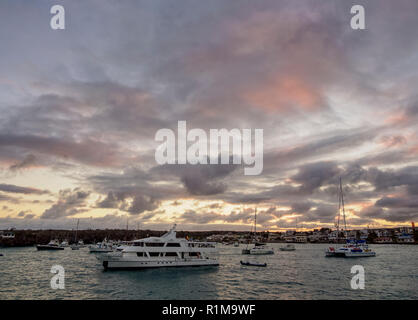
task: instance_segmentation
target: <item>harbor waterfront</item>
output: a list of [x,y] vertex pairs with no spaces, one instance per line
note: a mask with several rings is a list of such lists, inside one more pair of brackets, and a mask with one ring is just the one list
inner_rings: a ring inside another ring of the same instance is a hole
[[[295,244],[296,251],[280,251],[281,243],[271,243],[276,254],[265,256],[253,256],[250,261],[269,264],[267,269],[241,265],[243,244],[238,247],[219,245],[219,267],[204,267],[164,268],[134,271],[104,271],[100,262],[96,257],[101,254],[92,253],[86,248],[74,251],[69,248],[56,251],[37,251],[35,247],[2,248],[3,255],[0,259],[0,299],[418,299],[418,247],[401,245],[373,245],[377,257],[347,259],[343,258],[335,259],[325,257],[324,253],[329,244]],[[350,284],[353,275],[350,271],[353,265],[362,265],[365,271],[365,290],[352,290]],[[55,265],[61,265],[65,270],[65,289],[52,289],[50,283],[53,275],[50,268]]]

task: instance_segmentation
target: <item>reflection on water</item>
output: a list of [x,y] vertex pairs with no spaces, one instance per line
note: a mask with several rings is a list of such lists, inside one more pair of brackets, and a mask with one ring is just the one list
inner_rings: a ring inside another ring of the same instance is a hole
[[[68,249],[61,251],[38,251],[34,248],[14,248],[0,249],[4,256],[0,257],[0,299],[418,299],[418,276],[416,271],[418,263],[418,246],[375,245],[376,257],[356,259],[325,258],[324,253],[327,244],[296,244],[296,251],[282,252],[278,250],[280,244],[273,244],[276,254],[267,256],[241,256],[242,247],[220,246],[219,258],[221,265],[217,267],[151,269],[139,271],[104,271],[94,254],[90,254],[86,248],[78,251]],[[354,290],[350,289],[351,267],[356,264],[364,265],[366,273],[366,290]],[[51,267],[58,264],[65,268],[65,290],[54,290],[50,288]],[[268,266],[263,268],[240,265],[240,260],[248,260],[260,263],[267,262]]]

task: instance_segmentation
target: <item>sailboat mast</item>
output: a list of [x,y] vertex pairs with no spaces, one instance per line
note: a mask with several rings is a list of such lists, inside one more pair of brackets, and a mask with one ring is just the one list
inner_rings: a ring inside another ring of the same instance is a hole
[[346,221],[345,211],[344,204],[344,197],[343,193],[341,177],[340,178],[340,186],[341,200],[343,215],[344,226],[344,230],[345,236],[347,236],[346,234],[347,230]]
[[79,218],[77,221],[76,233],[75,236],[75,242],[77,242],[77,238],[79,223]]
[[[338,191],[338,197],[339,205],[338,210],[337,223],[336,227],[337,231],[337,237],[336,239],[338,244],[339,238],[339,227],[340,221],[341,205],[341,193],[339,189]],[[341,177],[340,179],[340,184],[341,182]]]
[[255,209],[255,218],[254,223],[255,237],[257,236],[256,226],[257,224],[257,206]]

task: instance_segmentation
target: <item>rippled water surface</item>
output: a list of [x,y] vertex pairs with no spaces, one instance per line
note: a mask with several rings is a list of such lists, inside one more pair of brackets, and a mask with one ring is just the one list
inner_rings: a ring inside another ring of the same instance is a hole
[[[1,248],[0,252],[5,255],[0,257],[0,299],[418,299],[418,246],[382,245],[372,246],[377,253],[377,257],[351,259],[335,258],[325,258],[324,253],[327,244],[298,244],[294,252],[281,252],[278,248],[283,244],[272,244],[276,252],[273,256],[241,256],[242,247],[219,246],[220,267],[157,269],[134,271],[104,271],[94,254],[89,254],[87,247],[76,252],[68,248],[62,251],[37,251],[35,247],[21,248]],[[359,264],[365,268],[366,281],[364,290],[352,290],[350,286],[351,266]],[[65,268],[65,290],[54,290],[50,288],[51,267],[58,264]],[[268,263],[267,268],[241,266],[239,260],[249,260]]]

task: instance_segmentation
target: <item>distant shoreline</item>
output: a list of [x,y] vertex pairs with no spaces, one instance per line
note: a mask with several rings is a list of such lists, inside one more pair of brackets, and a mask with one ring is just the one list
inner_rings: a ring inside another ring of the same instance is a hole
[[[37,244],[46,244],[52,239],[57,239],[61,241],[67,240],[70,244],[75,242],[75,230],[13,230],[15,238],[0,238],[0,247],[26,247],[33,246]],[[151,236],[160,236],[167,231],[142,230],[106,229],[100,229],[92,230],[89,229],[85,230],[78,230],[77,237],[78,240],[83,240],[85,244],[91,244],[99,242],[106,238],[110,240],[130,241]],[[227,242],[231,243],[238,241],[241,243],[246,243],[252,239],[250,232],[236,231],[177,231],[178,237],[187,237],[194,240],[203,241],[208,237],[212,235],[222,235],[226,238],[215,242]],[[286,243],[286,240],[276,239],[272,240],[267,238],[267,232],[258,232],[257,235],[260,241],[271,243]],[[312,244],[331,244],[336,242],[328,241],[324,241],[300,242],[294,241],[289,243]],[[409,243],[400,243],[395,241],[390,243],[379,243],[368,240],[368,243],[375,245],[384,244],[389,244],[412,245],[417,244],[417,242]],[[277,235],[277,232],[269,232],[270,236]],[[240,239],[232,238],[235,236],[240,236]]]

